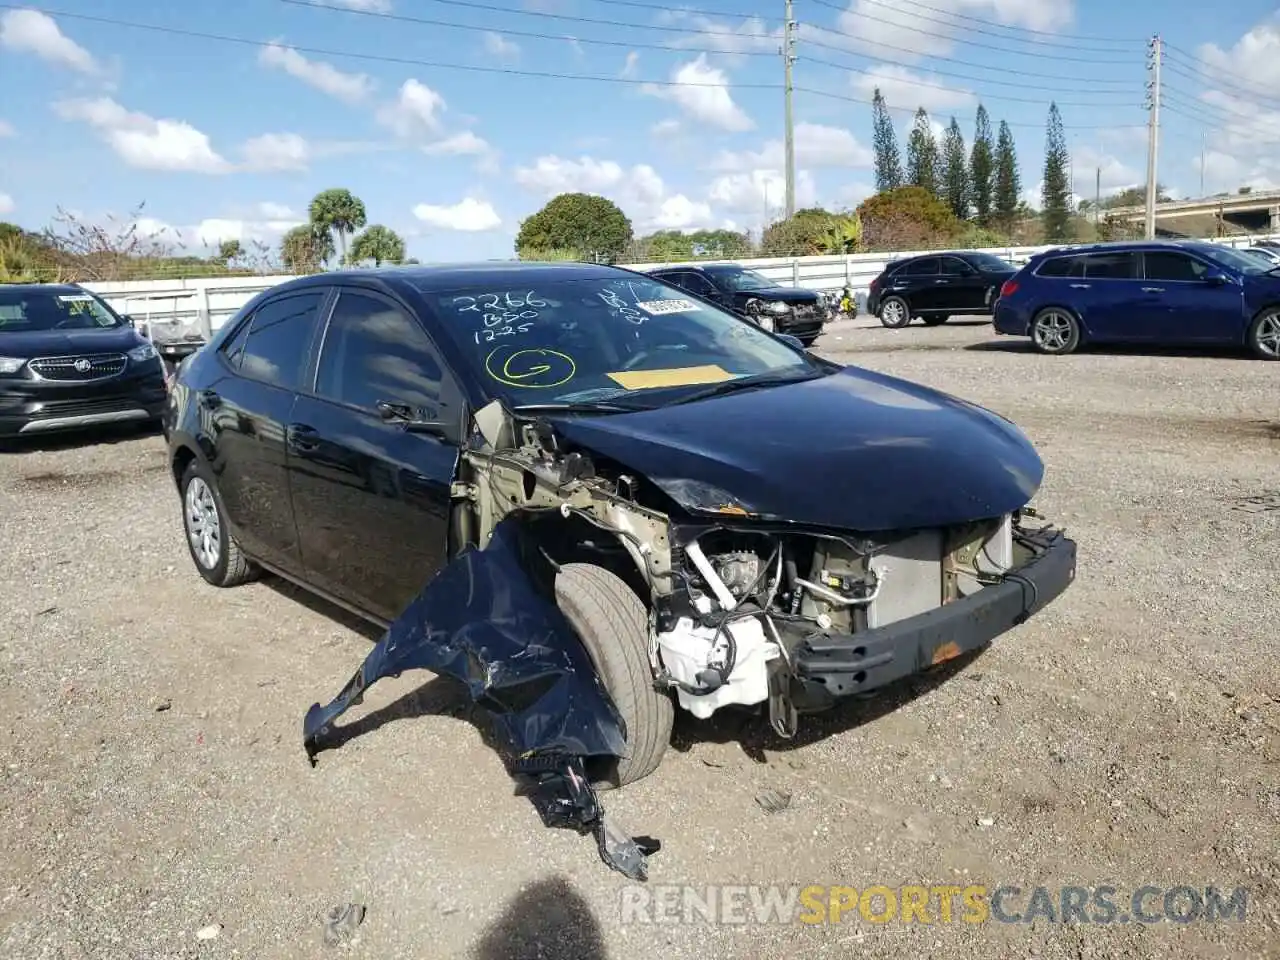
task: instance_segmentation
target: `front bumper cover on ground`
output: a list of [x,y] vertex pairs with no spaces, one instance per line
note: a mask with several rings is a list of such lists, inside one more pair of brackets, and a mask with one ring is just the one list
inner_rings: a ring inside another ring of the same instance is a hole
[[545,825],[594,833],[604,862],[633,879],[646,879],[646,856],[658,848],[654,840],[627,837],[606,815],[585,773],[591,759],[626,756],[625,726],[580,640],[555,603],[545,581],[554,575],[545,559],[525,539],[517,517],[499,522],[485,550],[470,549],[442,569],[394,622],[335,699],[327,705],[313,704],[304,719],[304,744],[310,762],[338,735],[333,723],[351,707],[360,704],[366,691],[378,680],[412,669],[424,669],[462,681],[474,703],[491,715],[501,746],[512,754],[511,772],[527,787]]
[[1029,618],[1065,591],[1075,577],[1077,544],[1057,528],[1049,527],[1019,536],[1020,544],[1031,555],[1022,565],[1006,574],[1001,582],[927,612],[857,634],[817,634],[800,641],[793,654],[794,670],[793,694],[797,707],[807,712],[829,708],[837,699],[874,690],[982,647]]

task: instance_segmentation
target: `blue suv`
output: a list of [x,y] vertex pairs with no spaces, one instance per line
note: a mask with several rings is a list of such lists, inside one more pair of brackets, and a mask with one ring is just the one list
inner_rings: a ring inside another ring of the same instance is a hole
[[1034,256],[1000,289],[992,324],[998,334],[1029,337],[1037,350],[1047,354],[1069,354],[1085,343],[1144,343],[1185,346],[1198,345],[1245,346],[1261,359],[1280,360],[1280,267],[1270,266],[1261,258],[1202,240],[1105,243],[1053,249]]

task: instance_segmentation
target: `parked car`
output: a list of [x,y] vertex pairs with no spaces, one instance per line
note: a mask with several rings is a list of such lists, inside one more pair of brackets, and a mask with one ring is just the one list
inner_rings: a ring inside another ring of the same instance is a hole
[[794,335],[806,346],[812,345],[821,334],[828,316],[827,298],[817,291],[796,287],[782,286],[759,273],[736,264],[698,264],[654,269],[648,274],[680,288],[706,301],[728,309],[759,324],[765,329]]
[[1029,337],[1037,350],[1049,354],[1069,354],[1085,343],[1144,343],[1189,346],[1200,345],[1245,346],[1261,359],[1280,360],[1280,268],[1252,254],[1204,241],[1117,242],[1053,250],[1035,256],[1001,289],[993,326],[998,334]]
[[[793,733],[795,713],[825,708],[989,643],[1058,596],[1074,578],[1076,544],[1050,525],[1025,521],[1044,468],[1035,450],[1013,423],[974,404],[901,379],[821,359],[727,310],[645,274],[602,264],[485,263],[474,265],[336,271],[290,280],[257,296],[179,368],[167,421],[170,459],[191,558],[209,584],[231,587],[265,568],[385,626],[431,590],[428,582],[468,545],[483,548],[506,518],[526,525],[533,552],[555,570],[554,594],[624,719],[629,753],[615,768],[618,785],[655,769],[668,744],[676,704],[702,718],[729,704],[767,707],[775,729]],[[361,672],[355,691],[377,678]]]
[[154,346],[136,330],[129,319],[116,313],[105,301],[88,290],[73,284],[15,284],[0,286],[0,435],[29,435],[127,422],[158,422],[166,409],[167,393],[163,368]]
[[1243,248],[1243,252],[1251,254],[1262,258],[1268,262],[1272,266],[1280,265],[1280,250],[1272,246],[1267,246],[1257,245]]
[[990,315],[1002,284],[1017,272],[1017,266],[992,254],[979,251],[945,251],[891,261],[871,283],[867,305],[869,313],[876,315],[884,326],[891,328],[905,327],[917,316],[928,326],[940,325],[954,315]]

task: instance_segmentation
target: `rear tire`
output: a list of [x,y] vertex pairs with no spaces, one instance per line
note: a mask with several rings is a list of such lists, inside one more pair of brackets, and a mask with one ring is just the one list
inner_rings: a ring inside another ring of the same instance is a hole
[[879,309],[878,316],[883,326],[894,329],[905,327],[911,322],[911,314],[909,306],[905,300],[896,296],[891,296],[884,300]]
[[254,578],[258,571],[241,550],[229,528],[221,499],[209,468],[198,458],[192,460],[183,471],[179,485],[183,516],[183,529],[191,557],[202,577],[211,584],[220,587],[237,586]]
[[1250,325],[1247,335],[1247,345],[1255,356],[1261,359],[1275,361],[1280,359],[1280,308],[1268,308],[1259,313]]
[[1066,355],[1076,350],[1081,341],[1081,332],[1079,323],[1075,316],[1064,308],[1051,307],[1039,311],[1032,320],[1029,331],[1033,345],[1038,352],[1051,355]]
[[649,618],[645,606],[627,584],[609,570],[591,564],[569,563],[560,568],[554,586],[557,604],[579,636],[626,726],[626,742],[631,754],[611,765],[595,783],[602,789],[621,787],[648,776],[658,767],[669,744],[674,718],[674,706],[671,697],[655,689],[649,657]]

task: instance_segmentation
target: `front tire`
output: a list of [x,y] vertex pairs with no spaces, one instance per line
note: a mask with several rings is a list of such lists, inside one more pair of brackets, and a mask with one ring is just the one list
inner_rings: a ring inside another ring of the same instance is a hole
[[911,320],[910,308],[905,300],[896,296],[887,297],[880,306],[878,316],[883,326],[895,329],[907,326]]
[[1268,308],[1255,317],[1248,330],[1247,337],[1247,345],[1255,356],[1261,359],[1275,361],[1280,359],[1280,308]]
[[1075,316],[1064,308],[1052,307],[1042,310],[1036,314],[1031,323],[1030,333],[1033,346],[1040,352],[1049,355],[1066,355],[1076,350],[1081,340],[1080,325]]
[[257,571],[241,550],[229,528],[222,502],[209,469],[201,460],[193,459],[183,472],[180,483],[180,493],[183,512],[183,526],[190,555],[202,577],[209,583],[219,587],[235,586],[253,579]]
[[569,563],[560,568],[554,585],[557,604],[579,636],[625,724],[629,757],[621,758],[599,777],[592,776],[597,786],[604,789],[621,787],[648,776],[658,767],[669,744],[674,718],[674,706],[671,697],[655,689],[649,657],[649,619],[645,606],[627,584],[609,570],[591,564]]

